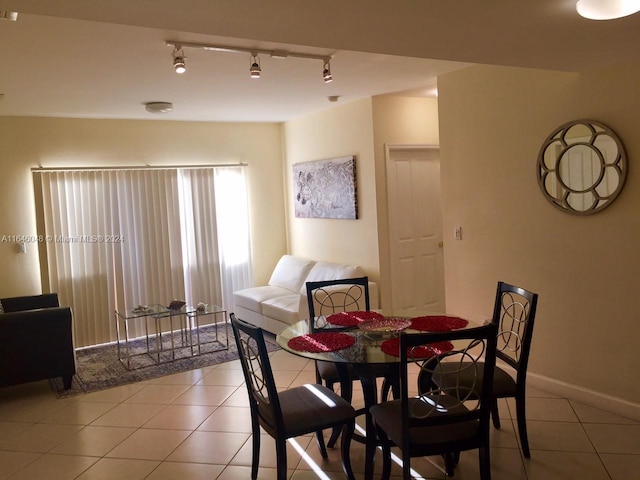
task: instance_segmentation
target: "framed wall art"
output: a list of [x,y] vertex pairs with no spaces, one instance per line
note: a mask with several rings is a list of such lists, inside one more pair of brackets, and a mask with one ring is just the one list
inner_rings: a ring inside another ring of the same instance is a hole
[[337,158],[294,164],[293,169],[294,195],[294,205],[295,217],[306,218],[357,219],[356,165],[354,156]]

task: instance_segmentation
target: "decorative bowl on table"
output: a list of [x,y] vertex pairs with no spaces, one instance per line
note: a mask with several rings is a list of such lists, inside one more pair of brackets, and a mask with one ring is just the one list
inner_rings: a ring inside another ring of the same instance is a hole
[[204,312],[207,310],[208,306],[208,304],[203,303],[205,302],[201,302],[197,304],[196,309],[197,312]]
[[167,308],[170,310],[179,310],[187,303],[183,301],[177,299],[172,301],[171,301]]
[[368,333],[381,335],[397,333],[407,328],[411,325],[411,321],[405,318],[391,317],[387,317],[380,319],[375,319],[359,323],[358,328]]

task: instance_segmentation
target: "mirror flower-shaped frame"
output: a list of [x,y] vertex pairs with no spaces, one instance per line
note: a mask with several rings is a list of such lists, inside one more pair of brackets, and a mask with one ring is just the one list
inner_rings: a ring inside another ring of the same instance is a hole
[[627,159],[623,144],[613,130],[601,123],[590,120],[577,120],[565,124],[553,131],[547,138],[541,148],[537,164],[537,176],[539,185],[545,197],[558,209],[576,215],[587,215],[597,213],[611,204],[622,190],[627,176]]

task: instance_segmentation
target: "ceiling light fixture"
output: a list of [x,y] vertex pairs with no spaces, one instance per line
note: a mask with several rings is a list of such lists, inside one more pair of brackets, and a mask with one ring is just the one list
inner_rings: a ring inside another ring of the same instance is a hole
[[250,66],[250,77],[254,79],[259,79],[261,75],[261,68],[259,62],[259,60],[256,53],[252,53],[252,59],[253,61]]
[[329,59],[325,59],[323,67],[323,79],[325,83],[328,83],[333,81],[333,80],[330,67],[330,61]]
[[293,57],[307,59],[318,60],[323,62],[323,79],[327,83],[333,80],[329,63],[333,56],[319,55],[300,52],[280,50],[269,50],[227,45],[222,45],[188,42],[180,42],[172,40],[167,40],[164,44],[174,48],[174,66],[178,72],[176,61],[179,57],[182,63],[182,67],[184,70],[184,59],[183,48],[190,48],[201,49],[220,52],[243,53],[249,53],[252,57],[252,61],[250,69],[251,78],[260,78],[261,68],[258,55],[268,55],[273,58],[282,59]]
[[172,54],[173,56],[173,66],[176,73],[181,74],[186,71],[185,58],[186,58],[180,44],[175,44],[174,49]]
[[578,0],[576,4],[576,10],[584,18],[595,20],[609,20],[624,17],[636,13],[640,11],[640,2],[637,0]]
[[149,102],[145,104],[145,108],[149,113],[156,114],[161,114],[171,112],[173,109],[173,104],[169,102]]

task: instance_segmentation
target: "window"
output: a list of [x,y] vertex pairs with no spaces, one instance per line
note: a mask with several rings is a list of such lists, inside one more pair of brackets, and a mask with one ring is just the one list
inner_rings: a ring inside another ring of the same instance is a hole
[[[244,166],[225,167],[189,168],[80,170],[39,170],[34,172],[35,185],[42,197],[41,213],[46,263],[43,281],[51,292],[58,292],[61,302],[73,308],[76,347],[93,345],[117,340],[113,310],[158,303],[166,305],[174,298],[182,299],[193,305],[202,302],[221,305],[227,309],[232,308],[232,291],[253,285],[251,262],[247,193]],[[143,335],[143,331],[132,331],[131,336]]]

